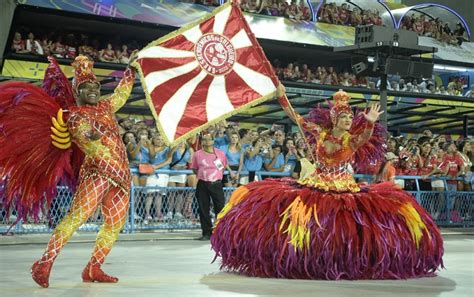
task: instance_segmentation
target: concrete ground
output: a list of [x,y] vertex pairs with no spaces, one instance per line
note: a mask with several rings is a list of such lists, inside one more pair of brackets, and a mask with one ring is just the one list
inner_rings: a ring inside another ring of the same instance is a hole
[[93,244],[94,234],[90,233],[75,235],[55,263],[50,280],[50,288],[46,289],[41,288],[32,281],[29,272],[31,264],[42,254],[50,234],[0,237],[0,296],[64,296],[68,297],[79,296],[95,297],[120,296],[182,296],[186,297],[203,296],[322,296],[326,297],[349,296],[414,296],[418,297],[431,296],[474,296],[474,237],[471,233],[445,232],[445,270],[440,271],[438,277],[395,281],[318,281],[252,278],[219,271],[218,263],[211,263],[214,255],[210,248],[209,242],[190,240],[200,234],[193,232],[158,233],[122,234],[103,267],[105,271],[120,278],[120,282],[116,284],[83,283],[80,276],[83,268],[88,261]]

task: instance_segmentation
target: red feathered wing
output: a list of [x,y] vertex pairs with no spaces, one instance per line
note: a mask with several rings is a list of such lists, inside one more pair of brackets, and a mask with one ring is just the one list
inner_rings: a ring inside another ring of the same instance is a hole
[[[50,63],[45,72],[42,88],[52,97],[53,97],[62,109],[66,111],[72,106],[76,106],[73,92],[71,84],[67,77],[65,75],[57,61],[54,57],[50,56],[48,58]],[[67,172],[62,176],[61,181],[62,184],[67,186],[74,192],[77,184],[77,178],[84,159],[84,153],[79,149],[75,143],[72,143],[71,163],[73,175],[71,175]]]
[[42,85],[42,87],[46,92],[48,94],[55,99],[59,106],[65,110],[72,106],[76,105],[72,88],[71,84],[60,67],[58,63],[55,58],[50,56],[48,59],[50,63],[45,72],[44,79]]
[[48,208],[56,194],[56,187],[61,176],[66,173],[70,176],[74,175],[70,163],[71,149],[61,150],[54,147],[51,143],[51,118],[55,116],[60,107],[53,97],[49,96],[43,89],[31,84],[20,82],[7,82],[0,85],[0,121],[1,125],[0,152],[0,161],[1,175],[6,179],[3,187],[2,206],[6,209],[13,207],[17,210],[18,219],[26,219],[29,215],[38,220],[38,212],[44,207]]

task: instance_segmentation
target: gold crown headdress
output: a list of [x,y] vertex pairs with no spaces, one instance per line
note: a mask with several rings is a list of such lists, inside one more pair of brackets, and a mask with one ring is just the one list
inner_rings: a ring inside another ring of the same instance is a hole
[[72,86],[75,91],[77,91],[77,89],[82,83],[87,82],[98,83],[97,79],[95,75],[92,70],[94,62],[87,57],[88,56],[80,55],[75,58],[75,59],[72,65],[75,69],[75,74],[72,82]]
[[336,123],[337,121],[338,116],[342,113],[354,114],[349,104],[349,101],[351,98],[347,93],[341,90],[337,91],[333,96],[334,103],[330,111],[330,116],[332,123]]

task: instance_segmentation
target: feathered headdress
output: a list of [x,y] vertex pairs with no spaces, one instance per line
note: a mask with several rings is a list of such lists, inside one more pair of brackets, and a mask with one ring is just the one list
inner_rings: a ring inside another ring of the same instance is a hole
[[98,83],[97,79],[93,71],[93,66],[94,62],[87,57],[88,56],[80,55],[76,57],[72,65],[75,69],[75,74],[72,82],[72,86],[75,91],[77,91],[77,89],[81,84],[85,82]]
[[337,119],[340,114],[343,113],[353,114],[352,110],[349,104],[349,101],[351,98],[347,93],[342,90],[337,91],[333,96],[334,103],[330,110],[330,118],[333,125],[337,122]]

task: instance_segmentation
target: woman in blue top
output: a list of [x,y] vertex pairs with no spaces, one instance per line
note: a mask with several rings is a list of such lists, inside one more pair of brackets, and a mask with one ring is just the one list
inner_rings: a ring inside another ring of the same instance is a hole
[[244,166],[243,168],[249,172],[248,178],[246,177],[241,178],[240,183],[244,185],[255,180],[255,172],[262,170],[265,153],[268,153],[268,149],[263,138],[259,137],[253,141],[251,146],[247,149],[244,155]]
[[[188,166],[191,162],[194,151],[191,147],[187,145],[187,142],[183,141],[176,146],[172,155],[172,160],[170,166],[170,170],[187,170]],[[174,219],[179,219],[183,218],[183,214],[188,219],[194,220],[195,218],[192,211],[192,204],[194,193],[190,193],[190,195],[186,195],[187,191],[179,191],[181,195],[175,195],[175,199],[173,204],[175,207]],[[185,187],[187,182],[188,174],[171,174],[169,178],[168,187]],[[188,183],[188,186],[194,186]],[[172,211],[172,207],[168,210]],[[171,198],[169,196],[169,201]]]
[[[131,168],[134,168],[138,171],[132,175],[132,181],[135,186],[145,186],[147,179],[149,175],[139,173],[138,168],[139,164],[150,164],[149,149],[152,142],[148,139],[149,134],[147,129],[141,129],[137,131],[137,136],[132,132],[127,132],[123,135],[123,139],[126,145],[128,158],[129,158]],[[144,194],[142,191],[140,187],[135,193],[135,220],[141,220],[142,206]]]
[[283,149],[283,153],[285,157],[285,164],[284,171],[287,172],[292,172],[295,167],[298,160],[297,152],[295,147],[294,140],[291,138],[286,138],[284,142]]
[[[138,146],[136,142],[136,136],[134,132],[128,131],[123,134],[122,139],[126,147],[127,153],[127,157],[129,161],[130,167],[135,169],[138,170],[138,168],[139,160],[137,159],[139,152]],[[135,186],[139,186],[139,177],[138,172],[132,174],[132,181]]]
[[[169,165],[171,161],[171,151],[165,144],[160,134],[157,134],[153,136],[151,145],[149,151],[150,162],[153,166],[155,170],[164,169],[169,169]],[[148,189],[147,192],[148,193],[145,204],[145,219],[144,223],[148,223],[152,218],[150,211],[153,198],[154,195],[155,213],[155,219],[159,220],[163,219],[162,210],[162,197],[165,193],[165,191],[158,189]],[[156,173],[151,175],[147,178],[146,185],[148,187],[168,187],[169,174]]]
[[234,131],[230,135],[230,141],[229,145],[221,146],[220,149],[225,152],[228,163],[231,169],[236,171],[235,178],[231,180],[228,175],[225,175],[223,180],[226,187],[236,187],[240,178],[240,173],[242,169],[243,165],[243,154],[244,152],[241,147],[240,142],[240,138],[238,133]]
[[[147,129],[140,129],[137,133],[138,144],[133,141],[127,145],[127,150],[132,167],[138,168],[138,164],[150,164],[150,160],[149,151],[152,144],[149,138],[149,133]],[[145,186],[147,179],[149,175],[145,175],[143,174],[137,173],[136,177],[133,178],[135,185]]]
[[264,162],[264,167],[266,171],[273,172],[283,172],[285,168],[285,159],[282,152],[282,146],[280,145],[272,145],[272,148],[270,154],[270,158],[266,158]]

